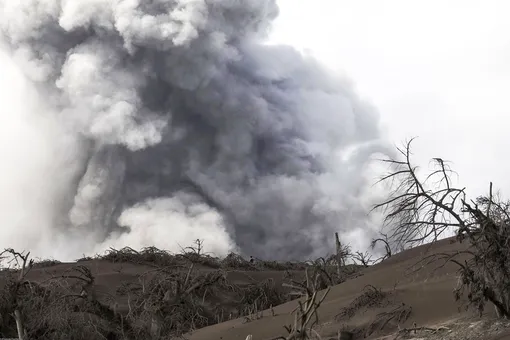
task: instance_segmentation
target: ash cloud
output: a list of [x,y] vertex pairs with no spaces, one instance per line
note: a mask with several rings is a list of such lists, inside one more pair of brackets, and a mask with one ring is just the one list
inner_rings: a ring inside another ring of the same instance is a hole
[[[380,135],[378,114],[371,106],[361,100],[348,82],[338,77],[312,59],[287,46],[269,46],[264,41],[279,10],[273,0],[0,0],[0,28],[12,59],[16,61],[48,107],[62,134],[73,137],[73,170],[51,205],[52,222],[48,232],[86,252],[110,246],[157,246],[168,249],[201,237],[212,252],[223,253],[233,249],[262,258],[293,259],[322,255],[332,248],[331,235],[336,231],[369,230],[370,222],[365,209],[370,196],[366,171],[373,155],[386,150]],[[64,164],[55,152],[49,159],[56,164]]]

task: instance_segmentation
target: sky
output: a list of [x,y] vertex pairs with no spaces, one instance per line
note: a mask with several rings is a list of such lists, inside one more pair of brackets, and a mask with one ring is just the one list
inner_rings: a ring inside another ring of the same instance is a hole
[[509,1],[471,1],[361,0],[352,1],[336,0],[279,0],[280,15],[275,24],[271,39],[272,43],[289,43],[315,56],[336,71],[343,73],[353,81],[360,94],[375,105],[381,114],[384,128],[391,141],[397,144],[408,138],[418,136],[413,148],[417,163],[427,168],[430,157],[441,157],[452,162],[452,166],[459,174],[460,185],[467,187],[468,195],[473,196],[485,193],[491,180],[504,194],[510,192],[510,162],[506,158],[510,143],[508,133],[510,106],[510,23],[508,17],[510,6]]
[[[377,108],[382,119],[382,127],[388,140],[399,145],[406,139],[417,136],[413,147],[417,164],[427,167],[430,158],[439,157],[450,161],[459,174],[460,185],[467,187],[469,196],[473,198],[486,192],[490,180],[505,194],[510,192],[510,165],[505,156],[510,142],[506,132],[510,107],[507,92],[510,87],[510,37],[509,2],[505,1],[486,0],[480,1],[353,0],[277,0],[280,6],[280,15],[274,24],[269,43],[288,44],[314,56],[324,63],[334,72],[340,73],[351,80],[359,94]],[[49,119],[38,93],[22,81],[21,72],[5,54],[0,53],[0,128],[0,155],[2,159],[2,172],[16,176],[0,176],[0,205],[9,213],[0,220],[4,226],[26,225],[35,230],[40,227],[35,221],[51,220],[40,215],[40,211],[50,211],[55,202],[51,202],[49,191],[64,191],[67,185],[40,178],[51,179],[60,169],[55,162],[48,162],[55,151],[53,137],[62,135],[61,126]],[[12,238],[36,238],[37,233],[22,229],[5,231]],[[60,158],[73,160],[71,140],[59,152]],[[32,120],[34,111],[42,112],[41,119]],[[14,192],[16,197],[4,194]],[[59,177],[67,178],[59,171]]]

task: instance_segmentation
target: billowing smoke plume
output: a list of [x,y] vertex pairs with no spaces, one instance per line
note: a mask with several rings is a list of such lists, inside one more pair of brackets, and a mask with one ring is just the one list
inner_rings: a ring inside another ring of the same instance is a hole
[[[368,181],[364,171],[373,153],[381,151],[378,114],[356,96],[349,83],[339,79],[312,59],[289,47],[263,44],[279,9],[274,0],[0,0],[0,27],[11,57],[29,79],[47,109],[30,115],[51,115],[59,149],[49,156],[55,166],[47,180],[52,238],[60,248],[80,245],[79,250],[95,251],[99,246],[157,246],[170,249],[202,237],[211,250],[221,253],[236,248],[245,254],[282,259],[322,255],[332,246],[331,237],[335,231],[346,232],[367,227],[366,207],[363,202]],[[49,191],[51,185],[62,189]]]

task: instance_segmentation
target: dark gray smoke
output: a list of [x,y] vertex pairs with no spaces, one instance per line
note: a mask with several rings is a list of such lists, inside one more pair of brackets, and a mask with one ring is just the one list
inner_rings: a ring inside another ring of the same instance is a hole
[[166,249],[200,236],[221,252],[238,247],[243,253],[265,258],[285,259],[321,255],[332,246],[331,237],[334,232],[368,227],[368,221],[363,203],[367,181],[364,171],[371,156],[381,150],[378,114],[355,94],[348,83],[339,79],[313,60],[286,46],[269,46],[263,42],[279,9],[273,0],[0,0],[0,26],[11,55],[43,96],[62,126],[77,139],[76,162],[80,165],[56,209],[55,232],[87,235],[95,244],[144,246],[155,244]]

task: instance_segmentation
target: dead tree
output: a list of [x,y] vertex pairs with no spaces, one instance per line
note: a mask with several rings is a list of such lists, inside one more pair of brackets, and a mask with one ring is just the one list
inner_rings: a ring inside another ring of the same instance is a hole
[[[494,305],[499,317],[510,318],[510,251],[510,203],[504,201],[498,196],[493,194],[492,183],[488,195],[469,202],[464,188],[459,189],[452,184],[451,175],[455,174],[450,168],[447,162],[440,158],[432,159],[435,168],[422,180],[418,174],[418,167],[411,162],[411,140],[404,147],[398,149],[403,159],[388,159],[384,161],[390,165],[392,171],[380,180],[391,183],[393,189],[388,199],[377,205],[374,209],[382,208],[385,213],[385,226],[390,228],[389,242],[397,246],[414,246],[435,241],[450,231],[454,232],[460,242],[468,241],[469,249],[449,254],[435,254],[424,259],[430,264],[440,259],[457,264],[459,269],[459,285],[454,291],[457,299],[464,295],[468,298],[469,306],[477,308],[481,314],[487,301]],[[458,255],[463,255],[468,259],[458,260]]]
[[[452,186],[450,177],[454,173],[446,162],[439,158],[434,158],[433,161],[436,167],[424,180],[420,179],[418,173],[418,167],[411,163],[411,139],[404,148],[396,148],[403,158],[402,160],[390,159],[382,160],[390,165],[390,173],[382,177],[380,182],[391,182],[392,188],[389,198],[374,207],[374,209],[383,209],[385,214],[384,225],[390,227],[389,241],[398,246],[415,246],[428,241],[434,241],[440,238],[445,232],[455,229],[459,232],[465,232],[470,228],[461,212],[462,204],[466,199],[465,188],[459,189]],[[438,186],[432,190],[430,186]]]
[[22,340],[26,338],[26,329],[25,329],[22,315],[20,311],[18,298],[20,290],[25,283],[26,276],[33,266],[33,260],[29,260],[30,252],[24,253],[15,251],[14,249],[8,248],[0,253],[0,258],[4,259],[9,256],[10,258],[7,262],[10,269],[18,270],[18,276],[10,283],[8,289],[9,293],[10,305],[15,309],[11,311],[16,322],[16,326],[19,340]]
[[337,266],[338,274],[340,275],[342,266],[345,266],[344,254],[343,253],[342,245],[339,239],[339,235],[338,232],[335,232],[335,242],[336,248]]

